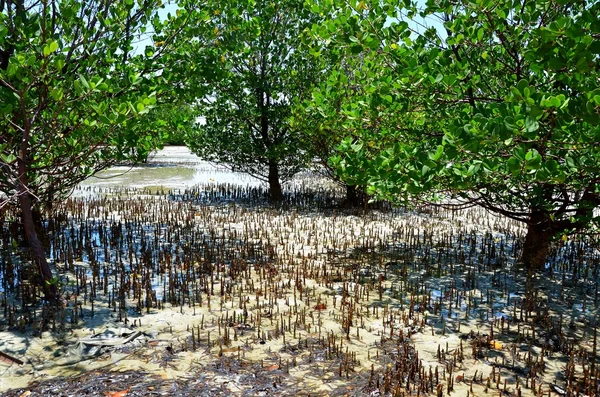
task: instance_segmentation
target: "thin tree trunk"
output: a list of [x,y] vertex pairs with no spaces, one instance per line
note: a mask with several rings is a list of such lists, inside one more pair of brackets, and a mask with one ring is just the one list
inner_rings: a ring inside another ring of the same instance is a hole
[[24,193],[19,195],[19,201],[21,209],[24,229],[27,240],[31,250],[32,256],[42,280],[45,297],[49,301],[56,301],[58,293],[56,284],[52,282],[53,276],[49,265],[46,258],[46,254],[42,244],[38,236],[35,225],[32,208],[32,204],[28,194]]
[[521,254],[520,262],[524,264],[531,273],[533,273],[543,269],[546,263],[553,231],[552,225],[550,219],[544,219],[543,215],[534,212],[531,217],[531,223],[529,224],[522,253]]
[[52,282],[53,276],[49,265],[46,258],[46,253],[37,233],[32,206],[32,202],[29,189],[29,182],[27,174],[28,169],[29,149],[29,124],[26,123],[19,153],[18,161],[18,187],[17,191],[21,210],[25,235],[31,250],[32,258],[35,263],[40,276],[45,296],[48,301],[56,302],[58,298],[58,292],[57,285]]
[[268,176],[269,188],[269,198],[270,202],[277,203],[283,201],[283,194],[279,176],[279,168],[277,162],[273,160],[269,160],[269,172]]

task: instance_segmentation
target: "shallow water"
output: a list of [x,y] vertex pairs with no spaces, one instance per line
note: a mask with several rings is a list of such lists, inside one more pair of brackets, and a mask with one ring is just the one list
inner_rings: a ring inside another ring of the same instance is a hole
[[234,172],[223,166],[219,166],[202,160],[194,154],[185,146],[170,146],[150,154],[147,164],[132,166],[117,166],[101,172],[85,181],[81,184],[81,188],[113,188],[117,187],[132,188],[149,188],[182,189],[201,184],[237,184],[255,186],[263,185],[263,182],[246,174]]

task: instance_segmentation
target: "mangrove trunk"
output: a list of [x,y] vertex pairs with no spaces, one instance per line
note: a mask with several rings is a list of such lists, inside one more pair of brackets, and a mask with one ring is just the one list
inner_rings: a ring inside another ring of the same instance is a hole
[[529,223],[522,252],[520,258],[520,262],[524,264],[528,270],[532,273],[542,270],[545,266],[549,250],[551,239],[553,235],[553,230],[551,220],[540,219],[540,216],[534,214],[531,218],[531,222]]
[[20,194],[19,199],[20,208],[22,213],[23,226],[26,238],[31,251],[33,261],[41,278],[42,285],[46,299],[53,302],[57,300],[58,296],[57,285],[52,282],[53,276],[47,259],[45,250],[38,236],[37,232],[32,208],[32,204],[29,196],[26,192],[25,194]]
[[277,203],[283,201],[283,194],[281,185],[280,180],[278,163],[273,160],[269,160],[269,171],[268,175],[269,191],[269,201],[273,203]]

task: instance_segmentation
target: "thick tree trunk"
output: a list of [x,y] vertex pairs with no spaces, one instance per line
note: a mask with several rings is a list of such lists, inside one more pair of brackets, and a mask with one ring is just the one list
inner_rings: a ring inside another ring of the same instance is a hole
[[550,244],[553,234],[552,225],[550,220],[542,220],[539,215],[534,214],[531,218],[532,222],[529,224],[522,253],[521,254],[520,262],[524,264],[531,273],[538,271],[543,269],[546,263]]
[[29,195],[27,193],[19,195],[19,201],[22,213],[23,224],[25,235],[31,250],[32,256],[42,280],[45,296],[48,301],[56,301],[58,297],[57,287],[56,284],[51,282],[53,278],[51,270],[46,258],[46,253],[40,240],[37,233],[32,208],[32,204]]
[[278,165],[276,161],[270,160],[269,163],[269,171],[268,175],[269,189],[269,201],[273,203],[277,203],[283,201],[283,194],[279,176],[279,169]]
[[346,198],[343,205],[349,208],[361,208],[366,204],[367,200],[366,193],[363,187],[358,186],[354,185],[346,185]]

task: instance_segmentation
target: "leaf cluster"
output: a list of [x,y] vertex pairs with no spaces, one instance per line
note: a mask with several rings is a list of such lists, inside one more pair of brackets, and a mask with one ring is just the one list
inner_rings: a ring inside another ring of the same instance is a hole
[[74,186],[93,173],[119,162],[140,160],[161,142],[140,128],[140,120],[156,105],[158,88],[153,79],[157,71],[149,68],[150,62],[146,56],[135,52],[135,43],[143,38],[161,4],[158,0],[119,1],[99,0],[81,2],[73,0],[17,0],[2,3],[0,14],[0,166],[0,191],[9,202],[21,194],[28,194],[40,203],[49,203],[69,193]]
[[[361,70],[362,89],[371,96],[347,95],[336,106],[329,101],[329,92],[336,89],[336,79],[331,79],[319,87],[306,109],[329,120],[335,130],[348,131],[332,161],[345,178],[360,178],[369,184],[371,193],[406,203],[418,199],[455,199],[480,205],[518,220],[529,221],[532,212],[542,212],[560,228],[578,228],[592,219],[590,210],[599,204],[597,142],[600,137],[599,22],[595,16],[600,11],[598,2],[510,1],[429,1],[423,10],[412,4],[385,2],[350,4],[350,15],[346,3],[315,4],[317,8],[329,8],[333,18],[313,31],[315,37],[345,49],[346,59],[360,54],[375,59]],[[356,21],[353,35],[335,30],[349,18]],[[385,131],[375,126],[382,118],[388,127]]]

